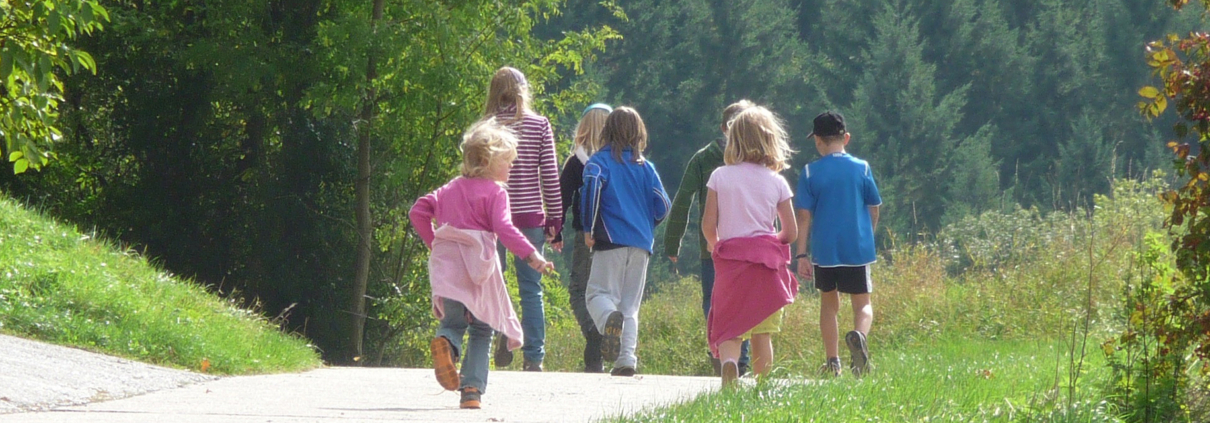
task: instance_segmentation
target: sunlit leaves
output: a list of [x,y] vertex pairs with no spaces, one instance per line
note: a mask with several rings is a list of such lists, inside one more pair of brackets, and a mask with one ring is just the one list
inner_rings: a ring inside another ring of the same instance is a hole
[[0,2],[0,39],[5,40],[0,46],[0,135],[4,142],[3,151],[7,152],[15,173],[21,173],[31,168],[38,169],[47,164],[53,157],[50,146],[62,136],[56,125],[63,88],[58,72],[70,74],[83,70],[96,73],[96,62],[85,52],[73,49],[67,43],[78,36],[102,29],[102,23],[108,20],[108,13],[94,0],[19,0],[15,2]]

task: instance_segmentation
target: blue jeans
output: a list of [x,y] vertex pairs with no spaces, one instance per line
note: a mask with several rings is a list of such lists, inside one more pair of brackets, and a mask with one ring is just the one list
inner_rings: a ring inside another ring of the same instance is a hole
[[[444,303],[444,314],[437,331],[437,336],[444,337],[450,341],[456,351],[463,356],[463,363],[460,371],[461,383],[459,389],[467,387],[476,387],[481,393],[485,392],[489,365],[489,357],[493,331],[487,323],[476,319],[467,311],[463,303],[449,299],[441,298]],[[466,349],[462,349],[464,335],[469,332],[469,341]]]
[[[529,362],[540,363],[544,360],[545,319],[544,314],[543,291],[541,280],[542,274],[532,268],[525,262],[525,258],[513,255],[519,291],[521,310],[521,323],[524,336],[522,350],[524,359]],[[521,232],[538,251],[542,251],[545,242],[544,227],[520,228]],[[507,251],[502,244],[498,247],[502,267],[506,264]]]
[[[702,304],[703,314],[708,317],[711,304],[712,295],[715,279],[715,269],[713,265],[713,259],[701,259],[701,272]],[[741,355],[738,364],[742,366],[747,367],[750,361],[750,342],[746,339],[741,346]]]

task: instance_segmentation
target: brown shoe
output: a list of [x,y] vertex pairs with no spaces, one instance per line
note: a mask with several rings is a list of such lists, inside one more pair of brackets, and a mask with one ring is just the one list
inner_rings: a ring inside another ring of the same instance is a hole
[[616,361],[620,352],[621,344],[620,340],[623,324],[623,315],[618,311],[614,311],[608,316],[603,332],[602,330],[601,351],[603,360],[611,362]]
[[530,372],[543,372],[543,367],[541,362],[536,362],[525,360],[523,366],[523,371]]
[[735,386],[735,384],[739,377],[738,365],[733,361],[723,362],[721,371],[722,375],[722,388],[731,388]]
[[508,338],[501,334],[496,337],[496,350],[494,353],[494,361],[495,365],[498,369],[508,367],[514,360],[513,352],[508,349]]
[[437,336],[432,340],[430,345],[433,361],[435,375],[437,380],[442,387],[447,390],[456,390],[460,383],[460,379],[456,364],[456,357],[454,353],[454,349],[449,340],[442,336]]
[[460,408],[465,409],[481,409],[481,393],[477,388],[468,386],[462,389],[461,397]]

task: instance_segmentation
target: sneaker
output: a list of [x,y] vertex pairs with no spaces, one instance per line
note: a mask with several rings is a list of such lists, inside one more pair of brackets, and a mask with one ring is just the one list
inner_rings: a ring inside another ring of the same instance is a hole
[[734,386],[740,375],[738,365],[733,361],[728,361],[721,364],[722,384],[722,388],[730,388]]
[[608,316],[606,324],[602,333],[601,349],[603,361],[616,361],[620,352],[621,344],[620,338],[623,324],[623,315],[618,311],[614,311]]
[[746,375],[749,371],[750,367],[748,363],[739,363],[738,366],[738,376],[742,377]]
[[456,364],[456,356],[452,345],[449,340],[442,336],[437,336],[431,342],[430,347],[432,356],[435,375],[437,380],[442,387],[447,390],[455,390],[459,387],[460,379]]
[[496,350],[494,354],[494,363],[497,368],[503,368],[509,366],[513,361],[514,356],[512,351],[508,350],[508,338],[501,334],[496,337]]
[[523,366],[523,371],[532,372],[543,372],[543,367],[541,362],[536,362],[525,360]]
[[851,370],[855,377],[860,377],[868,372],[869,368],[869,355],[867,341],[865,335],[858,331],[849,331],[845,337],[845,341],[851,353]]
[[634,367],[624,366],[614,368],[610,371],[611,376],[619,376],[630,377],[635,376],[636,372]]
[[481,409],[481,393],[476,387],[464,387],[461,394],[460,408],[465,409]]
[[828,359],[824,365],[820,366],[819,371],[822,375],[830,377],[836,377],[840,376],[842,372],[842,368],[841,363],[839,357],[833,357]]

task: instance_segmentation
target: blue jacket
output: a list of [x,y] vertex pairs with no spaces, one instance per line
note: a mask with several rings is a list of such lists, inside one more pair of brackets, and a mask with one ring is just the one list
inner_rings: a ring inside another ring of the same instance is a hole
[[584,185],[581,189],[581,221],[584,231],[590,233],[597,244],[594,248],[600,249],[615,246],[631,246],[652,252],[654,239],[654,228],[667,217],[671,203],[654,166],[648,159],[640,164],[632,162],[632,153],[630,149],[623,150],[623,163],[614,159],[611,146],[607,145],[591,156],[583,172]]

